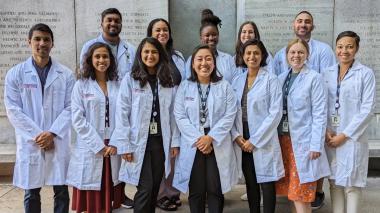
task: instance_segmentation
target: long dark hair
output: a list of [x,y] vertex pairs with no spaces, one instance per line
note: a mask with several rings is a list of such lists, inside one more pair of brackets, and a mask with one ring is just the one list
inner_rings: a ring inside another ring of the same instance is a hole
[[141,88],[145,86],[148,80],[149,74],[146,66],[143,62],[141,57],[141,53],[143,48],[146,43],[153,45],[158,51],[159,55],[159,60],[156,66],[156,74],[159,80],[160,84],[164,87],[173,87],[174,85],[173,80],[171,75],[171,71],[172,67],[169,64],[168,57],[166,52],[159,41],[156,39],[151,37],[147,37],[142,40],[137,49],[135,59],[132,68],[131,74],[132,78],[139,81]]
[[207,45],[206,44],[202,44],[194,48],[191,58],[191,65],[190,63],[191,74],[188,80],[195,82],[198,81],[198,77],[196,72],[193,67],[194,60],[195,56],[199,50],[203,49],[207,49],[210,51],[213,58],[214,64],[214,68],[211,74],[210,78],[211,82],[217,82],[221,80],[223,76],[219,76],[218,73],[219,73],[217,69],[216,62],[216,58],[215,54],[211,48]]
[[118,80],[117,67],[114,56],[113,56],[111,48],[106,44],[100,42],[96,42],[90,46],[86,54],[85,54],[82,66],[82,72],[80,72],[84,74],[78,77],[85,79],[91,78],[92,80],[96,80],[95,67],[94,69],[92,58],[93,54],[96,49],[103,48],[101,47],[106,48],[109,55],[110,60],[110,64],[106,72],[107,81],[110,80]]
[[240,36],[242,32],[243,27],[248,24],[249,24],[253,27],[255,38],[255,39],[260,40],[260,36],[258,28],[256,24],[252,21],[247,21],[243,23],[242,23],[240,27],[237,35],[237,39],[235,49],[236,54],[235,55],[235,63],[237,67],[242,66],[244,65],[243,56],[244,52],[241,52],[241,48],[243,45],[243,44],[240,39]]

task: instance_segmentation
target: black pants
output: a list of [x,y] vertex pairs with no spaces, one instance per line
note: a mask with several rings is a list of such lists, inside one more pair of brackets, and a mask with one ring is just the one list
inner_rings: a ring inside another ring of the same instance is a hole
[[219,213],[223,212],[224,200],[224,195],[222,194],[220,178],[214,151],[209,154],[205,155],[198,150],[197,149],[191,173],[189,185],[189,197],[188,197],[190,209],[192,213],[205,213],[205,202],[207,197],[208,209],[208,213]]
[[152,140],[148,138],[148,143],[158,143],[153,146],[147,145],[147,148],[145,152],[139,183],[137,187],[137,191],[134,198],[134,212],[139,213],[146,213],[155,212],[156,203],[160,185],[164,172],[165,168],[164,164],[165,160],[165,156],[164,151],[162,144],[162,137],[154,137]]
[[[249,206],[251,213],[260,213],[260,202],[261,198],[260,189],[260,185],[263,194],[264,213],[275,213],[276,198],[275,187],[275,182],[269,182],[258,184],[257,181],[254,161],[252,153],[242,151],[242,168],[246,183],[246,187]],[[250,138],[249,134],[248,123],[243,121],[243,136],[245,140]]]
[[[53,186],[54,196],[54,213],[65,213],[69,212],[69,196],[68,189],[67,185],[55,185]],[[33,189],[25,190],[24,201],[24,209],[26,213],[40,213],[41,211],[41,201],[40,192],[41,188],[37,188]]]

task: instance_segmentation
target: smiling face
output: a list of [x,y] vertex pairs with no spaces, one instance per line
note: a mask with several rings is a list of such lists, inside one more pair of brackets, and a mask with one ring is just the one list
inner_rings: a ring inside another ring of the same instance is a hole
[[51,50],[53,46],[53,41],[51,36],[48,32],[38,31],[33,31],[33,33],[31,39],[28,40],[29,45],[32,50],[32,54],[34,58],[38,58],[36,57],[43,58],[49,58],[49,55]]
[[152,32],[152,37],[156,38],[161,44],[165,47],[170,37],[169,28],[166,23],[162,21],[158,21],[153,25]]
[[142,62],[144,63],[148,70],[151,74],[156,72],[156,70],[155,68],[159,61],[159,52],[157,48],[153,45],[147,42],[146,42],[143,47],[141,53]]
[[208,25],[210,26],[206,26],[202,29],[200,38],[202,44],[206,44],[211,48],[215,50],[216,50],[219,38],[219,33],[216,27],[217,26]]
[[104,47],[100,47],[96,49],[95,49],[92,56],[92,64],[95,70],[95,74],[96,76],[105,75],[110,65],[110,56],[108,50]]
[[309,14],[305,13],[300,13],[296,18],[293,23],[293,28],[294,32],[298,38],[308,41],[310,39],[312,30],[314,29],[313,20],[311,16]]
[[242,28],[240,36],[240,40],[243,45],[246,41],[247,41],[251,39],[255,38],[255,35],[253,26],[250,24],[245,24]]
[[260,64],[262,60],[262,53],[260,49],[257,45],[250,45],[245,48],[245,49],[243,57],[244,63],[247,65],[248,69],[257,70],[260,68]]
[[215,67],[215,63],[211,51],[208,49],[200,49],[195,55],[193,61],[192,67],[196,73],[200,82],[205,81],[210,81],[211,75]]
[[336,48],[336,50],[335,50],[338,61],[343,64],[350,64],[354,61],[356,53],[357,53],[358,49],[357,45],[354,38],[346,36],[341,38],[337,41]]
[[297,71],[301,70],[308,56],[308,52],[305,46],[301,43],[297,42],[290,47],[288,52],[287,55],[287,59],[289,64],[292,68],[293,70]]
[[104,16],[104,17],[101,24],[103,32],[106,36],[115,37],[119,36],[120,33],[122,28],[122,22],[121,17],[117,14],[108,14]]

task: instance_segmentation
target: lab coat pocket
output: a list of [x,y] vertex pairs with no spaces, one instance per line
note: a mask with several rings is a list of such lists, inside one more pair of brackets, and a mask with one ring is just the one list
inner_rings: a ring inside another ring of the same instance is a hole
[[297,146],[298,146],[297,153],[296,161],[298,161],[298,165],[297,169],[299,173],[303,173],[303,174],[307,173],[311,173],[312,170],[311,161],[309,157],[309,152],[310,149],[309,144],[303,143],[298,143]]
[[[260,153],[256,153],[259,160],[258,161],[259,166],[260,164],[261,169],[257,170],[256,171],[257,175],[260,176],[273,176],[273,172],[274,164],[275,162],[273,153],[270,149],[270,147],[260,148]],[[255,156],[255,153],[254,154]]]
[[92,154],[85,154],[84,159],[84,165],[83,177],[84,183],[86,183],[92,185],[97,183],[98,182],[100,183],[102,172],[102,161],[103,156],[99,154],[94,155]]
[[254,101],[253,108],[253,110],[257,117],[258,114],[259,115],[263,115],[267,114],[268,108],[268,103],[266,97],[261,97]]

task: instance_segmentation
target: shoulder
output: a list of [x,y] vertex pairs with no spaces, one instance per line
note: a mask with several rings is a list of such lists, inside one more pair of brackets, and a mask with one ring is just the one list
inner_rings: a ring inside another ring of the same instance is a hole
[[223,52],[219,50],[217,50],[218,54],[218,57],[220,57],[226,60],[228,59],[229,61],[230,59],[233,60],[233,58],[230,54]]
[[313,48],[315,48],[319,50],[320,52],[324,52],[328,51],[329,53],[332,52],[332,49],[330,45],[324,42],[312,39],[311,41]]
[[278,59],[284,55],[286,51],[286,47],[281,48],[279,51],[276,52],[275,57],[277,59]]
[[88,48],[93,44],[98,41],[98,38],[94,38],[90,40],[89,40],[84,43],[82,47],[82,51],[87,51]]
[[185,61],[185,59],[183,55],[180,51],[176,50],[174,50],[175,54],[172,55],[172,58],[175,59],[179,59]]
[[62,73],[65,77],[70,78],[74,78],[74,74],[72,70],[66,66],[57,61],[58,60],[52,59],[52,68],[56,69],[58,72]]

